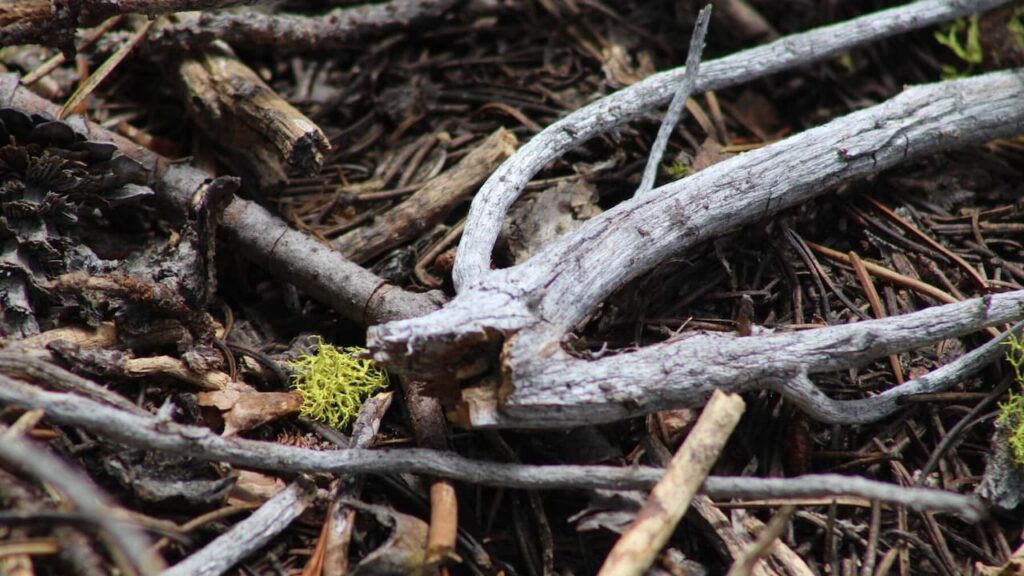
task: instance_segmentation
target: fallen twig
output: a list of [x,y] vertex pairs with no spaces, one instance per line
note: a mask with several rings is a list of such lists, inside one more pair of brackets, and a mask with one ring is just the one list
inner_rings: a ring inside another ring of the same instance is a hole
[[39,480],[57,488],[73,502],[81,514],[102,529],[105,537],[109,539],[115,558],[119,557],[126,561],[131,570],[145,576],[158,574],[165,565],[160,557],[149,551],[150,543],[148,537],[136,527],[119,519],[111,512],[116,508],[109,498],[84,474],[55,456],[42,446],[13,434],[5,434],[0,440],[0,460],[11,466],[22,470]]
[[193,49],[218,39],[231,44],[298,51],[305,50],[323,50],[343,47],[368,36],[408,27],[416,22],[440,16],[456,4],[456,0],[392,0],[384,3],[337,8],[319,16],[303,16],[291,14],[267,14],[256,11],[241,11],[229,13],[205,13],[196,19],[186,19],[180,23],[156,30],[148,38],[148,47],[155,50],[171,48]]
[[246,557],[259,550],[273,538],[290,525],[312,503],[316,492],[314,484],[309,480],[300,478],[265,503],[246,519],[239,522],[198,551],[162,573],[162,576],[188,576],[198,574],[219,576]]
[[0,6],[0,46],[35,43],[58,46],[74,52],[74,32],[76,28],[95,25],[110,17],[131,14],[145,14],[151,17],[181,11],[228,7],[244,3],[251,0],[120,0],[113,2],[106,0],[83,0],[73,3],[66,3],[59,0],[20,0],[12,3],[6,2]]
[[744,411],[745,404],[739,396],[715,391],[695,425],[668,465],[665,474],[654,487],[633,522],[612,548],[600,570],[600,575],[623,574],[642,574],[650,567],[658,553],[671,536],[694,496],[717,459]]
[[470,198],[478,185],[504,160],[514,153],[517,141],[514,135],[503,128],[499,128],[476,146],[453,167],[427,182],[410,197],[373,220],[372,224],[354,229],[331,243],[350,260],[357,263],[363,263],[384,252],[418,237],[443,220],[450,212]]
[[653,188],[668,141],[680,119],[685,103],[694,90],[699,74],[699,66],[711,13],[711,5],[707,5],[698,15],[690,43],[685,68],[685,74],[671,101],[650,151],[640,184],[635,195],[639,197],[649,193]]
[[[267,442],[221,437],[208,428],[178,424],[172,421],[126,413],[78,395],[52,392],[0,375],[0,403],[45,410],[48,418],[63,424],[76,426],[129,446],[185,454],[201,460],[225,462],[243,468],[300,473],[370,474],[400,472],[432,475],[486,485],[536,489],[575,488],[650,488],[663,475],[660,468],[562,465],[538,466],[494,463],[468,459],[450,452],[424,449],[378,450],[353,449],[321,451]],[[717,499],[809,497],[852,495],[925,510],[952,512],[972,521],[984,516],[985,508],[977,498],[940,490],[902,487],[857,477],[825,474],[788,478],[708,477],[701,491]]]

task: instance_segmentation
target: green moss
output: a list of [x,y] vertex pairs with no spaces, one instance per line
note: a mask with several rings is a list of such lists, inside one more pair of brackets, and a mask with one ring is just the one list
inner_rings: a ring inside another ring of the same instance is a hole
[[967,63],[967,69],[961,72],[954,66],[942,66],[942,74],[944,78],[955,78],[971,73],[975,66],[981,64],[983,56],[980,39],[979,14],[973,14],[967,19],[960,18],[951,23],[944,26],[934,35],[937,42],[951,50],[957,58]]
[[302,415],[340,429],[348,425],[359,413],[365,400],[376,391],[386,388],[389,384],[387,372],[380,368],[370,359],[361,357],[367,350],[359,348],[345,348],[340,350],[316,337],[316,354],[304,354],[291,362],[293,385],[303,398],[303,403],[300,411]]
[[[1009,441],[1011,453],[1018,464],[1024,465],[1024,393],[1011,390],[1007,402],[1000,404],[999,423],[1009,429]],[[1016,380],[1019,386],[1024,390],[1024,340],[1016,335],[1011,334],[1005,343],[1008,347],[1006,358],[1014,370]]]

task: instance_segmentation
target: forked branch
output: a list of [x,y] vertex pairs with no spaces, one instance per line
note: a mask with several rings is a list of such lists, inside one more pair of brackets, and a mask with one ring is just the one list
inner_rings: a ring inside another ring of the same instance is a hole
[[[624,202],[546,247],[528,261],[513,268],[492,271],[464,289],[446,308],[424,317],[370,328],[368,341],[378,361],[419,374],[433,369],[438,379],[469,374],[459,358],[473,358],[502,342],[501,399],[508,421],[497,412],[489,425],[554,426],[597,421],[699,401],[710,391],[701,384],[737,389],[761,385],[788,392],[813,414],[827,420],[845,420],[806,379],[805,374],[854,365],[990,325],[1014,321],[1024,317],[1024,292],[1015,292],[878,322],[791,335],[790,346],[802,338],[840,346],[851,336],[843,330],[858,330],[861,334],[836,353],[778,359],[780,338],[754,337],[743,342],[691,340],[598,361],[576,360],[560,349],[561,338],[616,289],[676,254],[821,195],[840,184],[928,154],[1024,132],[1024,72],[1017,70],[911,88],[883,104],[854,113],[762,149],[729,159],[644,196]],[[663,386],[638,404],[637,385],[649,378]],[[931,323],[936,314],[963,313],[956,321]]]

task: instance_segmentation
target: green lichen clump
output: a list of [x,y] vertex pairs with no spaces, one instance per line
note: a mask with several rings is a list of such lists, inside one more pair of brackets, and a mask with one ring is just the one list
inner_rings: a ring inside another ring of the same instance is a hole
[[981,64],[983,57],[980,39],[979,14],[973,14],[967,19],[959,19],[945,26],[934,34],[936,41],[950,49],[956,57],[967,64],[967,70],[962,73],[952,66],[942,66],[943,78],[955,78],[971,72],[976,65]]
[[[1024,464],[1024,392],[1016,392],[1011,390],[1007,402],[1000,404],[999,423],[1009,431],[1009,441],[1011,453],[1018,464]],[[1005,344],[1009,347],[1006,358],[1014,370],[1017,383],[1024,389],[1024,339],[1012,333]]]
[[327,424],[338,429],[344,428],[358,415],[365,400],[376,391],[386,388],[389,384],[387,372],[378,367],[372,360],[362,357],[367,350],[355,347],[339,349],[316,338],[316,354],[303,354],[291,363],[293,384],[302,397],[301,415]]

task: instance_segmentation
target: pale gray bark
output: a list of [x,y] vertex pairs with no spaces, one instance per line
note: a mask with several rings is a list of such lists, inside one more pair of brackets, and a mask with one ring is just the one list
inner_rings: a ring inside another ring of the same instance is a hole
[[[885,321],[798,334],[791,340],[823,341],[847,329],[861,331],[862,342],[888,342],[884,345],[856,346],[833,358],[783,355],[795,349],[777,349],[778,338],[753,337],[742,342],[691,340],[598,361],[575,360],[561,350],[560,339],[613,291],[673,255],[828,192],[837,185],[934,152],[1024,132],[1024,71],[1016,70],[911,88],[885,103],[846,116],[764,148],[723,161],[681,181],[670,183],[643,197],[624,202],[555,241],[526,262],[510,269],[491,271],[466,288],[442,310],[423,317],[370,328],[367,339],[376,359],[399,369],[422,371],[433,366],[440,377],[450,377],[452,366],[503,341],[500,403],[512,420],[495,415],[491,424],[546,427],[597,421],[692,403],[716,386],[734,390],[752,386],[770,386],[790,395],[813,415],[831,421],[852,421],[856,416],[839,414],[803,375],[859,363],[994,324],[1015,321],[1024,316],[1018,292]],[[955,310],[963,313],[955,322],[928,323],[937,316]],[[659,385],[636,387],[645,378]],[[913,340],[901,334],[904,329],[918,334]]]
[[219,576],[246,557],[258,551],[272,539],[279,534],[304,512],[313,501],[316,491],[315,486],[307,479],[300,478],[265,503],[246,519],[236,524],[198,551],[179,563],[161,573],[161,576],[188,576],[201,574],[205,576]]
[[[477,484],[533,489],[582,488],[635,489],[652,487],[665,472],[660,468],[638,467],[503,464],[468,459],[451,452],[425,449],[356,449],[324,450],[304,448],[276,443],[221,437],[208,428],[178,424],[166,418],[141,416],[123,411],[82,396],[47,391],[0,374],[0,404],[44,409],[48,420],[81,428],[127,446],[183,454],[202,460],[224,462],[241,468],[297,473],[369,474],[378,473],[415,473],[455,479]],[[915,509],[952,512],[972,521],[983,517],[985,508],[978,498],[940,490],[903,487],[856,477],[833,475],[811,475],[793,478],[707,477],[701,491],[714,498],[725,499],[737,498],[855,496],[908,506]]]
[[[529,180],[546,165],[593,137],[608,131],[668,102],[686,73],[685,66],[657,74],[574,112],[539,133],[491,176],[474,199],[463,235],[453,273],[456,288],[460,291],[482,278],[490,267],[491,253],[508,210],[524,189]],[[854,47],[912,30],[920,29],[974,12],[986,11],[1006,3],[1006,0],[921,0],[840,23],[789,36],[770,43],[702,64],[702,71],[696,83],[695,92],[719,89],[746,82],[791,68],[810,64],[838,56]]]

